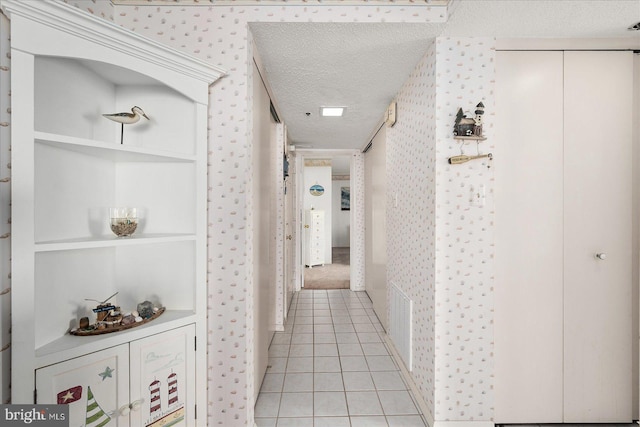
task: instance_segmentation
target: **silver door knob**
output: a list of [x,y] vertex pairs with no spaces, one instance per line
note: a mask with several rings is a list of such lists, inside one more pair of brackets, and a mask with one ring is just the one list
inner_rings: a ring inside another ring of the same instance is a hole
[[606,253],[597,253],[595,256],[596,258],[601,260],[605,260],[607,256]]

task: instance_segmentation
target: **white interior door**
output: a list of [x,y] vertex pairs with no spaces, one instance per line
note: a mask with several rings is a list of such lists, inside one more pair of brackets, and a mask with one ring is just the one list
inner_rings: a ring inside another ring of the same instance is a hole
[[[564,74],[565,159],[564,180],[565,203],[564,208],[564,260],[565,264],[564,295],[564,422],[630,422],[632,418],[631,394],[632,380],[632,298],[632,205],[632,149],[631,142],[633,67],[631,52],[566,52]],[[599,253],[607,259],[597,259]]]
[[500,51],[496,59],[496,92],[497,142],[495,177],[496,251],[495,324],[495,420],[501,423],[525,423],[529,422],[562,423],[563,301],[562,287],[563,283],[562,209],[563,128],[562,109],[563,101],[563,52],[532,52]]

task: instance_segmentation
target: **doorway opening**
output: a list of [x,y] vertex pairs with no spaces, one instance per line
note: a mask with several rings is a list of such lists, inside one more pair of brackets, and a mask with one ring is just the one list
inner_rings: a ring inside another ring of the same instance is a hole
[[350,289],[350,247],[332,247],[332,263],[316,267],[307,267],[305,271],[304,280],[304,289],[311,289],[315,290],[322,289]]
[[351,284],[350,247],[351,212],[350,213],[351,195],[350,184],[351,156],[341,155],[322,159],[305,156],[303,177],[304,183],[303,187],[304,195],[302,199],[303,219],[303,289],[349,289]]

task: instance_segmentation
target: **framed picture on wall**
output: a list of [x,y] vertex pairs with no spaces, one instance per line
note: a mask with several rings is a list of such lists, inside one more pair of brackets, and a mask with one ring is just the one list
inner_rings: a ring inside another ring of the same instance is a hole
[[349,211],[350,209],[350,187],[341,187],[341,210],[345,211]]

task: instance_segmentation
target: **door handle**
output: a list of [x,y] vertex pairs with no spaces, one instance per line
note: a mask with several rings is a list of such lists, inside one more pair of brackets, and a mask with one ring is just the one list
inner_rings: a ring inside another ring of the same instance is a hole
[[120,416],[128,416],[131,410],[130,405],[126,404],[128,405],[123,405],[118,411]]
[[595,257],[600,260],[605,260],[607,256],[606,253],[597,253],[596,252]]
[[130,409],[133,411],[138,411],[141,407],[144,402],[144,398],[142,398],[131,403],[130,405]]
[[305,228],[309,228],[309,225],[307,224],[303,227]]

